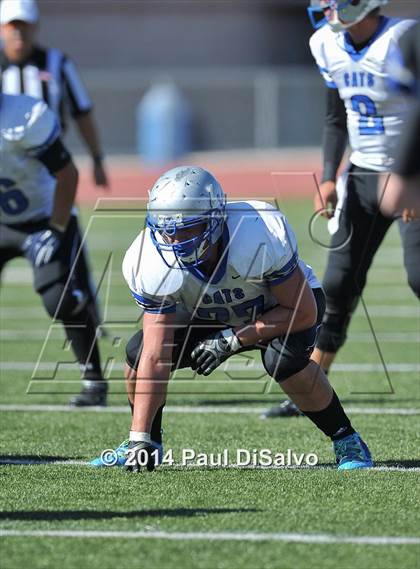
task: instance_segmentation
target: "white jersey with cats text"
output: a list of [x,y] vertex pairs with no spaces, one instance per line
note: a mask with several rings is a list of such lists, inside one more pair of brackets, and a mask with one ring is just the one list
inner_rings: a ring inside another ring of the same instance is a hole
[[270,291],[270,286],[283,283],[299,266],[312,289],[321,287],[311,268],[299,259],[295,235],[284,215],[268,203],[255,201],[227,203],[227,219],[224,227],[222,255],[212,278],[208,281],[198,269],[181,270],[173,255],[166,253],[163,259],[154,245],[148,228],[143,230],[128,249],[123,262],[123,274],[133,296],[137,303],[148,312],[176,312],[176,322],[187,323],[193,318],[212,322],[222,322],[233,326],[252,322],[260,315],[276,305],[277,301]]
[[403,98],[390,91],[387,84],[387,59],[395,47],[399,37],[415,21],[411,20],[403,20],[381,16],[378,29],[367,45],[359,51],[355,50],[347,31],[335,33],[326,25],[313,34],[310,40],[310,48],[322,75],[328,87],[338,89],[341,98],[345,103],[347,114],[347,125],[351,150],[350,161],[355,165],[376,171],[387,171],[392,164],[394,151],[401,133],[408,106]]

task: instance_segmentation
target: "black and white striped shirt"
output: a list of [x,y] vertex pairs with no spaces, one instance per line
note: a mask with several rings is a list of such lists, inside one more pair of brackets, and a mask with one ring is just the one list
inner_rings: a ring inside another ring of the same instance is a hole
[[65,130],[67,117],[69,113],[75,118],[91,111],[93,105],[74,62],[59,50],[54,48],[35,47],[30,55],[24,62],[17,64],[10,62],[3,51],[0,51],[0,90],[6,94],[24,94],[44,100],[53,111],[59,116],[62,129]]

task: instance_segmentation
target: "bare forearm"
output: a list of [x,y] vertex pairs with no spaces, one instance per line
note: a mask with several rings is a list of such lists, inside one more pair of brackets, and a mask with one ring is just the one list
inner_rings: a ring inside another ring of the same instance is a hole
[[77,190],[78,178],[78,173],[76,168],[71,161],[65,168],[56,174],[57,183],[54,198],[53,208],[50,220],[51,225],[59,229],[64,230],[68,223],[74,203]]
[[167,387],[170,375],[170,367],[164,363],[156,363],[151,359],[142,356],[137,373],[134,402],[134,409],[131,428],[132,431],[136,431],[150,433],[152,424],[157,410],[165,403],[167,391]]
[[268,311],[257,320],[245,327],[239,327],[235,328],[235,332],[242,346],[250,346],[261,342],[268,341],[276,337],[284,335],[288,333],[295,333],[306,329],[314,324],[314,318],[307,314],[307,313],[296,308],[290,308],[277,306]]
[[94,120],[92,112],[81,116],[76,119],[76,123],[79,131],[86,145],[90,152],[91,156],[95,159],[102,158],[102,150]]

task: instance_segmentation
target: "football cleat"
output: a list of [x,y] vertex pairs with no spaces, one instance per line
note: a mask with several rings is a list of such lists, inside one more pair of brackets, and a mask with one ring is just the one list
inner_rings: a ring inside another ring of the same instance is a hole
[[281,404],[264,411],[260,416],[261,419],[268,419],[282,417],[292,417],[303,416],[303,414],[295,404],[290,400],[286,400]]
[[358,433],[357,432],[340,439],[332,442],[338,466],[338,470],[347,470],[373,467],[373,462],[369,449]]
[[81,392],[70,399],[69,405],[75,407],[102,406],[106,406],[108,386],[107,382],[100,380],[102,381],[90,381],[88,385],[84,385],[84,386]]
[[[95,467],[110,467],[114,466],[119,467],[124,467],[126,460],[126,454],[129,449],[130,442],[128,438],[120,444],[116,449],[107,449],[102,452],[100,456],[89,462],[90,466]],[[163,444],[152,441],[152,446],[158,449],[158,465],[162,464],[163,456]]]

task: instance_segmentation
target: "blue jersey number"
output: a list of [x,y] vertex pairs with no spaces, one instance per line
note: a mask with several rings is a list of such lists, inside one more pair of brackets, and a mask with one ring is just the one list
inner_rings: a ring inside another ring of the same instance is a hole
[[374,101],[369,97],[365,95],[355,95],[351,97],[352,107],[353,110],[360,115],[359,122],[359,133],[362,135],[372,135],[383,134],[385,131],[383,117],[377,116],[377,109]]
[[27,208],[29,204],[28,200],[21,190],[14,187],[14,183],[12,180],[4,178],[0,178],[0,209],[3,210],[6,215],[17,215],[23,212]]
[[[245,324],[255,321],[256,317],[264,312],[264,294],[258,297],[230,307],[238,318],[244,319]],[[213,319],[219,322],[228,322],[230,318],[229,308],[220,307],[213,307],[211,308],[197,308],[197,315],[199,319]]]
[[247,324],[256,320],[257,316],[264,312],[264,295],[261,295],[256,298],[244,302],[238,305],[232,306],[232,309],[236,315],[240,318],[245,318],[247,319],[243,322]]
[[227,308],[219,307],[215,307],[211,308],[197,308],[197,317],[201,319],[210,320],[214,320],[218,322],[228,322],[230,318],[229,310]]

